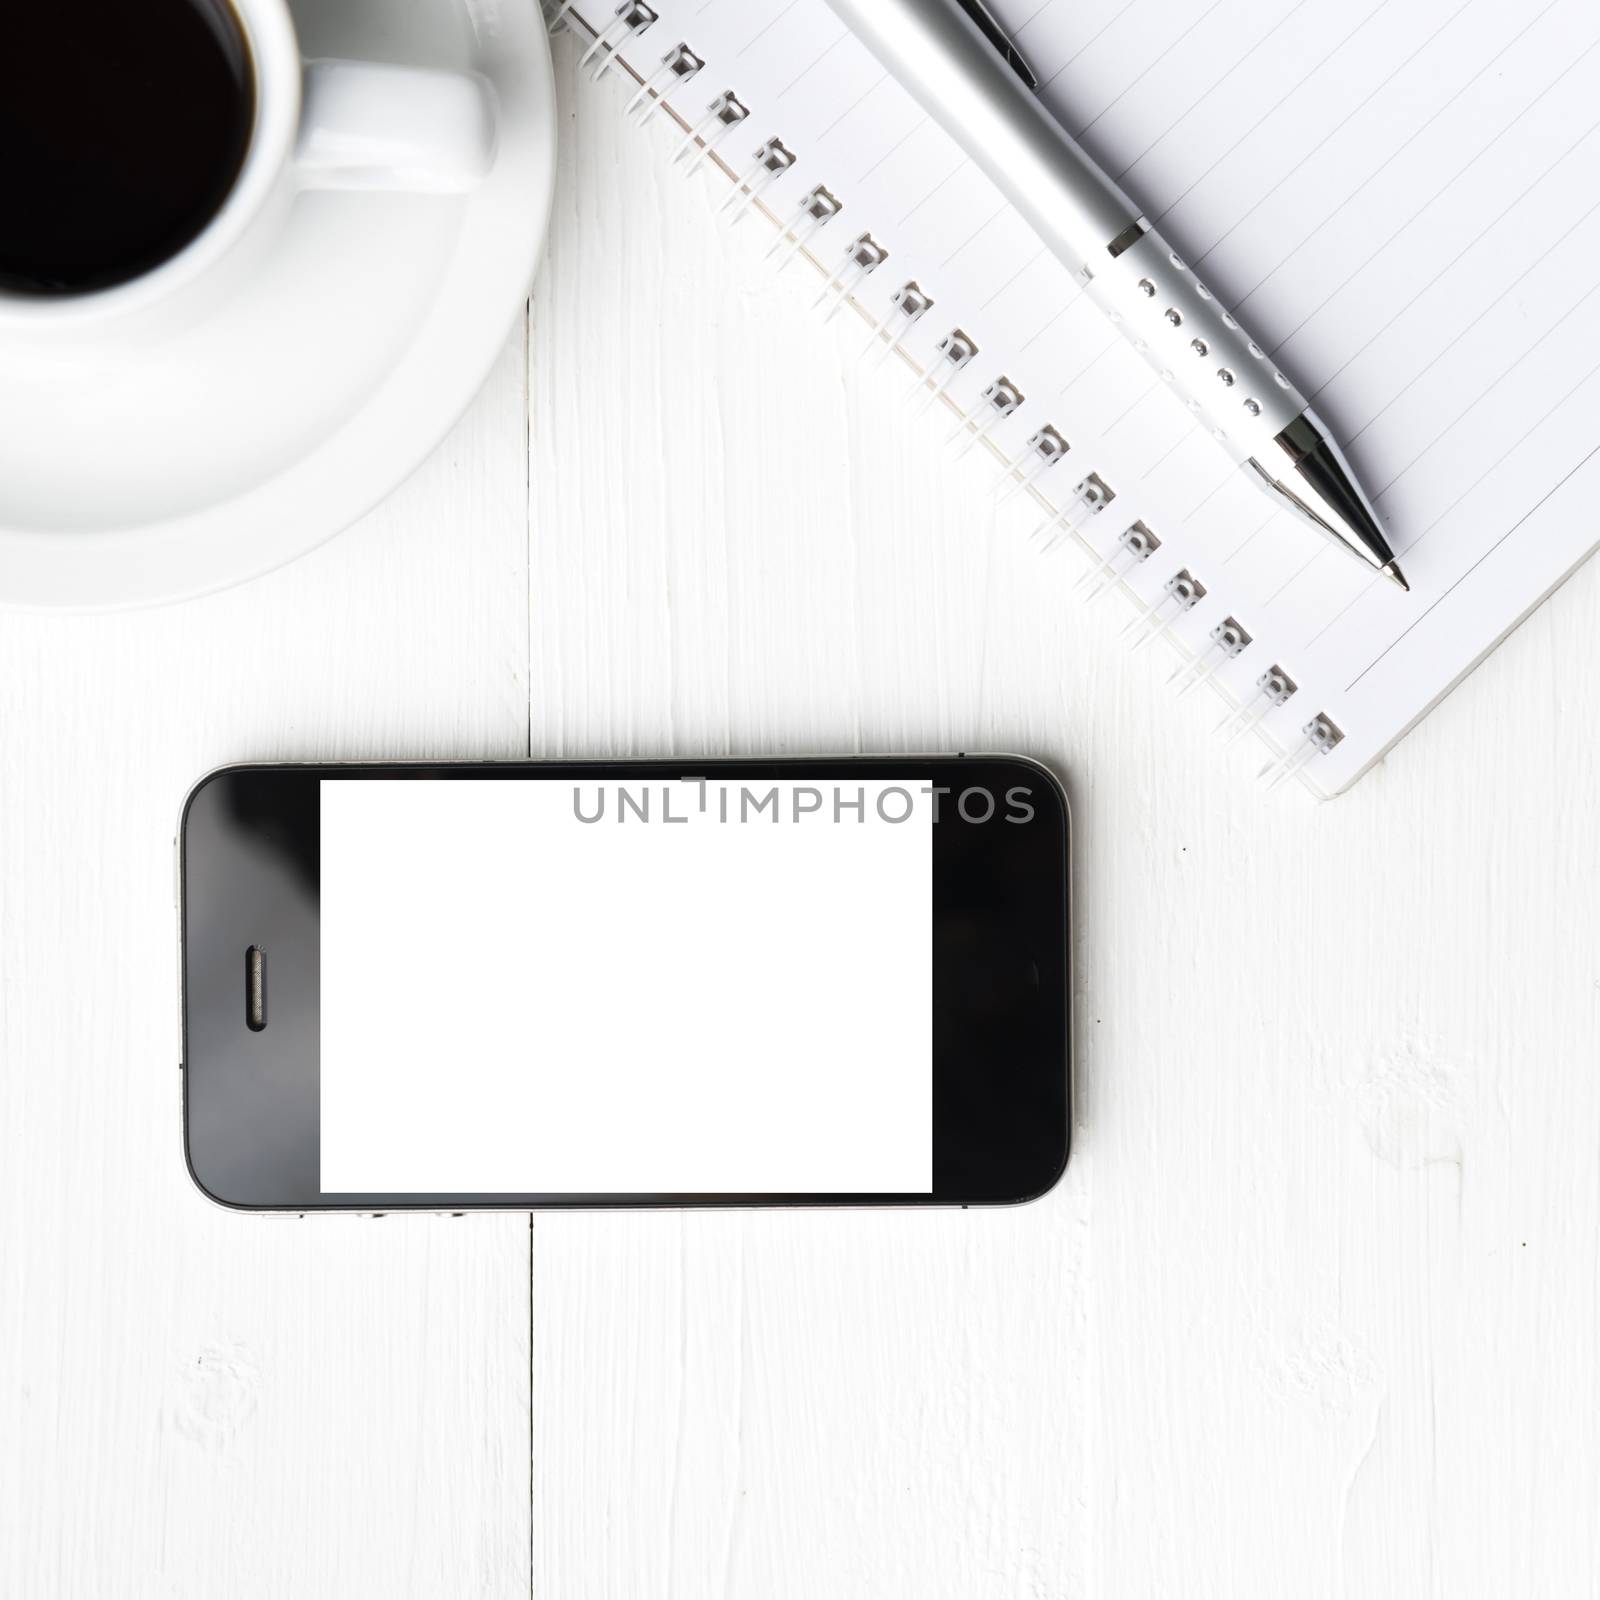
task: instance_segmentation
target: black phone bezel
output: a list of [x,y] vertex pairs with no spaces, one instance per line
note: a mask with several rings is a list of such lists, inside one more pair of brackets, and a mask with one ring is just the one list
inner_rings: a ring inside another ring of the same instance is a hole
[[[1067,1163],[1071,1122],[1070,813],[1063,786],[1042,763],[1012,755],[768,759],[244,764],[221,768],[199,780],[184,802],[177,841],[183,1048],[183,1145],[189,1175],[206,1196],[231,1209],[280,1213],[712,1207],[983,1205],[1022,1203],[1051,1189]],[[935,1181],[933,1194],[645,1193],[323,1193],[317,1183],[317,1047],[315,1009],[317,982],[318,783],[324,777],[454,781],[576,780],[633,783],[704,777],[724,781],[888,781],[1005,793],[1025,786],[1035,813],[1027,822],[971,821],[945,804],[934,829]],[[270,952],[267,1028],[252,1030],[246,1018],[246,952],[253,946]]]

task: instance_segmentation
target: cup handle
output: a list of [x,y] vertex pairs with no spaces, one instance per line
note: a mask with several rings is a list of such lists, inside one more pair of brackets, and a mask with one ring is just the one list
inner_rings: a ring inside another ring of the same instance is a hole
[[318,60],[305,63],[300,131],[295,156],[295,175],[302,189],[393,190],[421,193],[459,193],[473,189],[488,172],[496,149],[495,97],[489,81],[476,75],[372,63]]

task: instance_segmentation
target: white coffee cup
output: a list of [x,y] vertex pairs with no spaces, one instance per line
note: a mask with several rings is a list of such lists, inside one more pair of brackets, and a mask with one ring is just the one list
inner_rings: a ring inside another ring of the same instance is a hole
[[228,0],[248,48],[254,78],[255,124],[232,188],[208,224],[178,252],[135,279],[79,294],[36,295],[0,290],[0,332],[53,339],[79,332],[104,337],[122,332],[157,333],[175,315],[191,320],[212,298],[232,290],[275,237],[296,194],[309,189],[377,190],[448,194],[473,189],[487,172],[495,152],[496,114],[492,86],[476,75],[373,63],[303,59],[286,0]]

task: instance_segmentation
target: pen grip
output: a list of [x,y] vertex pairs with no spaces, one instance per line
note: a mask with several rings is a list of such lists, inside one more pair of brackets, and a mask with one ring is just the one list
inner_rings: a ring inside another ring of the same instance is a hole
[[1149,229],[1116,257],[1098,265],[1087,291],[1157,374],[1196,413],[1203,416],[1215,438],[1238,460],[1265,455],[1276,435],[1306,409],[1306,400],[1159,234]]

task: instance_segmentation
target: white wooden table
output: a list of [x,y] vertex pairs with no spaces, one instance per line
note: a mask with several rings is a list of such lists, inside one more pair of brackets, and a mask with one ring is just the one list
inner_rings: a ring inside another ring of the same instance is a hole
[[[565,151],[552,246],[526,325],[451,441],[377,514],[293,568],[205,602],[112,618],[0,617],[0,1584],[5,1596],[919,1597],[1573,1596],[1600,1592],[1600,1140],[1596,638],[1600,572],[1583,572],[1351,796],[1324,808],[1285,790],[1267,799],[1169,691],[1154,652],[1127,658],[1113,616],[1072,602],[1070,563],[1041,561],[988,499],[988,478],[901,415],[898,381],[858,371],[859,327],[818,328],[801,281],[771,282],[746,231],[729,250],[704,189],[662,177],[665,127],[642,140],[619,125],[620,84],[578,91],[561,44]],[[689,1215],[253,1220],[216,1211],[191,1190],[181,1163],[170,842],[179,798],[197,773],[228,759],[934,749],[1028,750],[1066,774],[1077,814],[1078,1129],[1070,1172],[1042,1204],[998,1213]]]

